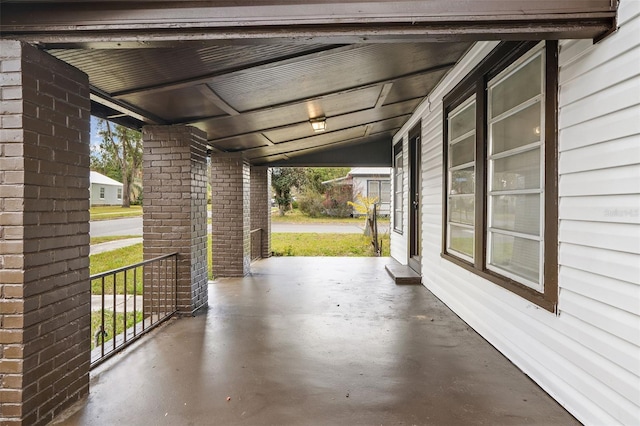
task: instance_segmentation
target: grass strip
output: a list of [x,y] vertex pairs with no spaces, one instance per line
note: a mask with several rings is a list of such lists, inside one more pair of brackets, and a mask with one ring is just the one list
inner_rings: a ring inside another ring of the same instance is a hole
[[[303,223],[326,224],[360,224],[365,225],[365,216],[361,217],[351,218],[352,217],[342,218],[325,216],[319,217],[311,217],[303,213],[298,209],[294,209],[287,212],[284,216],[280,216],[277,211],[273,211],[271,217],[272,223]],[[378,223],[389,223],[389,217],[378,217]]]
[[138,235],[118,235],[116,236],[111,236],[91,237],[90,239],[90,243],[91,245],[120,240],[134,238],[139,238],[142,236]]
[[97,220],[108,220],[120,218],[132,217],[141,216],[143,211],[141,205],[136,205],[128,208],[124,208],[120,206],[94,206],[90,208],[90,220],[94,221]]
[[[139,243],[134,245],[90,256],[90,275],[93,275],[112,270],[137,263],[143,261],[143,244]],[[124,274],[122,273],[117,275],[115,288],[116,294],[122,294],[124,287]],[[113,276],[105,277],[105,294],[113,294],[114,289],[113,280]],[[142,294],[142,269],[140,268],[136,275],[135,285],[137,294]],[[91,284],[92,294],[102,294],[102,284],[101,280],[92,280]],[[129,271],[127,277],[127,293],[132,295],[134,285],[133,272]]]
[[[103,339],[105,343],[105,349],[109,348],[111,341],[114,337],[113,330],[115,320],[116,331],[115,336],[119,335],[125,331],[124,324],[124,313],[116,313],[115,318],[112,310],[104,310],[105,320],[103,332],[101,333],[100,327],[102,319],[102,311],[91,311],[91,334],[92,338],[91,349],[93,349],[101,344]],[[133,312],[127,312],[127,328],[131,328],[134,324],[134,316]],[[143,312],[137,311],[135,318],[135,323],[141,322],[143,319]]]
[[[362,257],[373,256],[373,248],[371,242],[371,238],[360,234],[306,233],[272,233],[272,251],[275,256],[314,256],[337,257]],[[383,256],[389,256],[389,235],[379,236],[382,240]]]

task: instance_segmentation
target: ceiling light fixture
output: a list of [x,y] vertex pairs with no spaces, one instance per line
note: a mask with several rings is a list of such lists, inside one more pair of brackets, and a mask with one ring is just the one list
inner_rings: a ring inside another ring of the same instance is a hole
[[325,117],[320,117],[318,118],[314,118],[309,120],[314,131],[315,132],[322,132],[326,130],[326,121]]

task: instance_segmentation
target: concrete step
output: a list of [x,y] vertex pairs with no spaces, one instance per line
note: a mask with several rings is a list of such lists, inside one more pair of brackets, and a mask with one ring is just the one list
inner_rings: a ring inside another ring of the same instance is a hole
[[407,265],[402,265],[398,262],[394,260],[393,262],[386,265],[385,268],[396,284],[409,285],[421,285],[421,275],[417,273]]

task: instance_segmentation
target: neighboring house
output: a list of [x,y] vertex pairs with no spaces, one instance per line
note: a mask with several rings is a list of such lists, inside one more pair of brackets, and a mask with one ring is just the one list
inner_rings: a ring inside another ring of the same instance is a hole
[[[374,197],[378,199],[378,214],[388,216],[390,213],[391,199],[390,201],[391,187],[391,169],[387,167],[358,167],[351,169],[347,176],[324,182],[322,184],[345,185],[351,185],[353,193],[353,201],[357,203],[357,196],[360,195],[370,198]],[[353,215],[360,215],[354,211]]]
[[378,199],[378,214],[388,216],[390,213],[390,207],[391,203],[390,199],[391,187],[391,169],[387,167],[360,167],[356,168],[352,168],[348,175],[351,179],[352,185],[354,202],[359,194],[370,198],[374,197]]
[[123,184],[106,176],[94,171],[90,171],[90,202],[92,206],[99,205],[122,205],[122,198]]
[[479,42],[475,44],[430,94],[394,138],[394,202],[392,220],[391,256],[419,272],[426,287],[580,420],[588,424],[638,424],[640,411],[640,124],[640,3],[626,0],[619,5],[618,31],[596,43],[591,40],[520,43]]

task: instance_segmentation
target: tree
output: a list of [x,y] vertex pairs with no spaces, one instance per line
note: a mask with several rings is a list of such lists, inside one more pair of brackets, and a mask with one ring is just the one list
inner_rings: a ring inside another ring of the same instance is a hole
[[347,167],[310,167],[305,169],[306,181],[306,187],[311,189],[316,192],[321,194],[325,192],[327,188],[321,183],[323,182],[342,177],[345,177],[351,169]]
[[135,178],[139,176],[142,165],[142,136],[139,132],[120,125],[114,124],[106,120],[98,119],[98,133],[102,139],[98,152],[92,154],[91,164],[92,168],[108,176],[121,181],[123,185],[122,207],[130,207],[132,186]]
[[283,216],[288,209],[292,202],[292,196],[291,192],[294,187],[299,189],[303,186],[306,179],[304,169],[300,168],[291,168],[287,167],[283,168],[272,168],[271,183],[274,193],[274,197],[277,204],[278,204],[280,215]]

